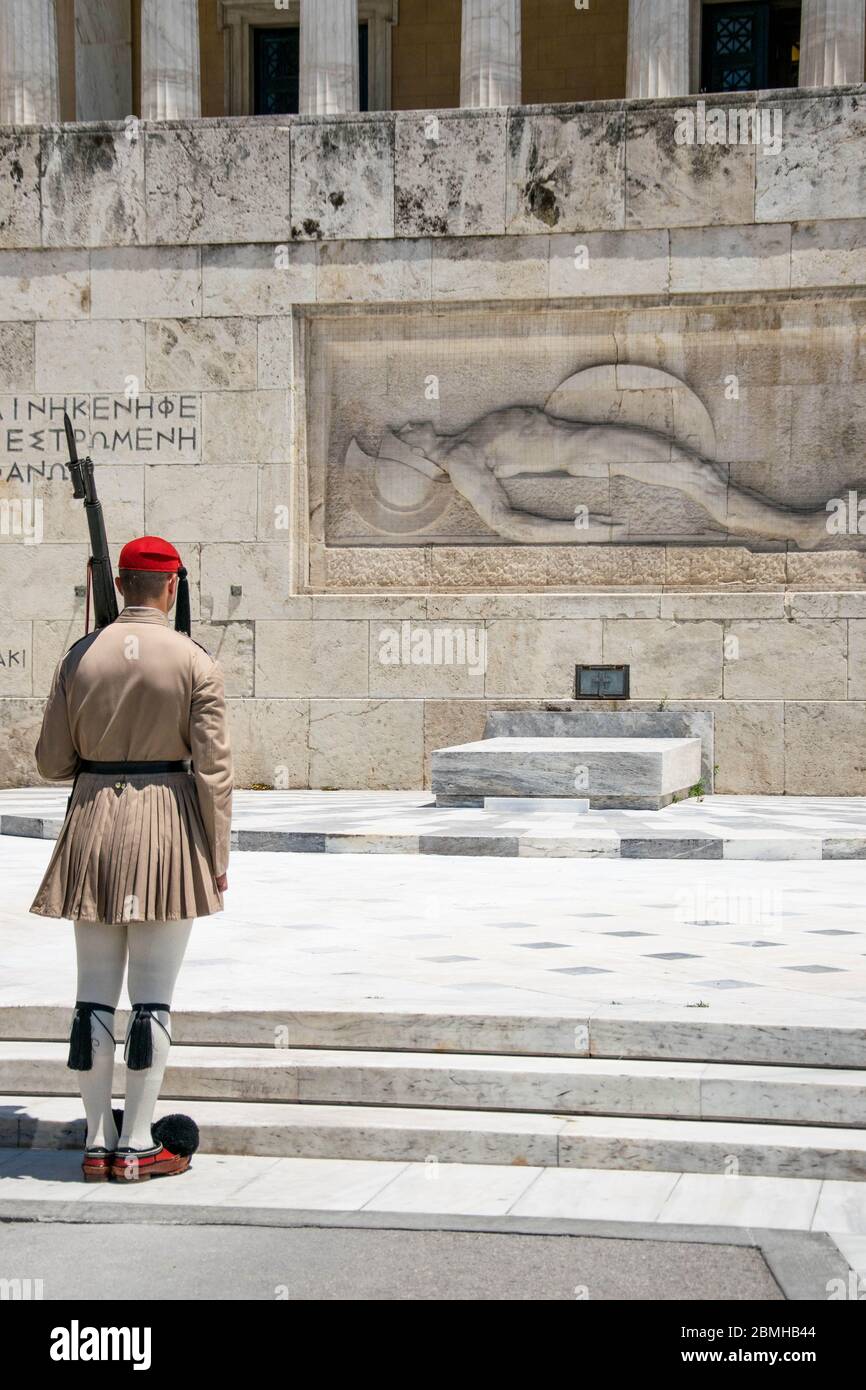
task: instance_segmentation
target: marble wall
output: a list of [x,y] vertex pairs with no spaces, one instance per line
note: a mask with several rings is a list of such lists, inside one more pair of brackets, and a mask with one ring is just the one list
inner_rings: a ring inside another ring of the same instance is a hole
[[[57,658],[83,630],[84,520],[63,473],[62,408],[68,408],[96,461],[113,550],[138,531],[164,532],[179,546],[191,573],[196,636],[225,664],[240,782],[297,787],[418,787],[426,778],[431,748],[481,736],[488,710],[568,702],[576,663],[630,663],[634,706],[714,710],[718,791],[866,794],[866,572],[855,499],[852,524],[818,548],[689,531],[696,519],[632,496],[629,515],[652,523],[609,544],[514,544],[455,515],[377,537],[347,516],[327,442],[341,427],[345,396],[319,391],[320,343],[339,340],[357,378],[352,425],[364,450],[378,437],[383,393],[404,392],[391,427],[411,414],[406,362],[417,364],[419,402],[430,388],[417,325],[433,323],[442,342],[464,344],[459,372],[436,404],[444,425],[529,396],[543,400],[568,375],[594,367],[663,370],[686,385],[709,417],[728,480],[790,506],[816,507],[862,480],[866,434],[866,88],[770,95],[782,117],[780,150],[676,143],[678,110],[697,111],[696,99],[494,111],[8,129],[0,137],[0,781],[27,785],[42,702]],[[482,322],[484,353],[463,350]],[[648,386],[643,423],[660,420]],[[403,499],[416,514],[424,479]],[[557,515],[556,479],[541,502]]]

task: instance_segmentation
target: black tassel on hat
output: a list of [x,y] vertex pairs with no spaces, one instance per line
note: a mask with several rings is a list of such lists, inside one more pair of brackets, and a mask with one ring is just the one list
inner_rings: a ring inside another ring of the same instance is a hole
[[70,1034],[70,1044],[67,1063],[69,1069],[84,1071],[91,1070],[93,1062],[92,1047],[92,1016],[96,1013],[97,1020],[114,1045],[115,1038],[98,1014],[103,1012],[114,1016],[115,1007],[93,1002],[77,1001]]
[[170,1012],[169,1006],[162,1003],[141,1003],[133,1005],[133,1011],[124,1051],[124,1059],[129,1070],[147,1070],[153,1063],[153,1042],[151,1020],[163,1028],[170,1041],[170,1036],[159,1019],[154,1017],[154,1011]]
[[188,571],[182,565],[177,572],[178,576],[178,582],[176,606],[175,630],[183,633],[187,636],[191,636],[191,620],[188,575]]

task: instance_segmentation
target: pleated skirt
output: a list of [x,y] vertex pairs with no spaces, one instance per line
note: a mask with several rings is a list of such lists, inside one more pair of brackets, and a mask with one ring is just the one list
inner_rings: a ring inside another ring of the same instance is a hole
[[223,898],[215,883],[211,856],[192,775],[184,772],[129,776],[119,790],[115,776],[82,772],[77,779],[68,812],[43,879],[30,910],[45,917],[114,923],[137,921],[170,921],[207,916],[223,909]]

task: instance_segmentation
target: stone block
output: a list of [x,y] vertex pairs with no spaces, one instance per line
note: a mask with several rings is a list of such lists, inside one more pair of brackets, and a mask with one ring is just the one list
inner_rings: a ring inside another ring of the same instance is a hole
[[396,117],[395,150],[395,235],[414,237],[467,236],[501,234],[506,231],[506,117],[504,112],[437,112],[403,112]]
[[0,250],[0,320],[34,320],[71,319],[88,317],[90,310],[90,276],[89,253],[85,251]]
[[22,620],[36,618],[78,617],[81,633],[84,629],[84,598],[75,596],[75,587],[84,584],[88,551],[85,546],[74,544],[47,544],[35,545],[0,545],[0,619]]
[[725,638],[724,693],[726,699],[797,699],[831,700],[846,698],[847,665],[846,656],[847,631],[845,621],[802,620],[797,622],[781,621],[730,622],[727,626]]
[[119,126],[87,127],[68,126],[44,128],[41,137],[42,242],[46,246],[69,247],[97,247],[137,244],[146,241],[144,197],[145,181],[144,149],[138,125]]
[[257,469],[251,464],[182,466],[170,465],[148,465],[145,471],[145,534],[170,535],[175,545],[185,542],[254,541],[256,533],[257,493]]
[[769,226],[674,228],[671,232],[670,257],[670,288],[672,293],[704,293],[789,288],[791,266],[791,227],[787,224]]
[[831,217],[840,219],[861,217],[866,203],[863,152],[866,129],[866,109],[861,95],[838,91],[780,103],[783,123],[783,136],[780,153],[774,155],[762,154],[756,160],[755,222],[767,222]]
[[0,697],[15,696],[30,696],[33,692],[34,650],[32,624],[28,621],[1,617],[0,622]]
[[792,232],[791,288],[802,288],[838,286],[842,287],[866,283],[866,217],[862,216],[852,220],[820,220],[795,223]]
[[821,796],[866,796],[866,760],[861,751],[866,745],[866,703],[852,701],[828,702],[815,701],[788,701],[785,706],[785,794],[790,795]]
[[203,401],[203,442],[204,458],[211,463],[273,463],[288,461],[291,448],[291,424],[290,397],[286,391],[215,391],[207,392]]
[[592,664],[601,660],[602,630],[600,621],[587,619],[552,619],[543,621],[491,620],[488,625],[487,675],[484,693],[489,697],[499,695],[529,698],[568,698],[573,696],[576,664]]
[[371,696],[406,697],[411,698],[448,695],[483,697],[487,664],[487,633],[483,622],[431,622],[385,617],[369,622],[369,692]]
[[308,748],[309,708],[306,700],[274,699],[229,699],[228,706],[230,731],[236,786],[242,787],[257,784],[284,789],[303,788],[309,785],[309,759]]
[[31,787],[42,783],[36,768],[34,751],[40,733],[44,700],[25,697],[7,697],[0,700],[0,766],[3,770],[3,785],[7,787]]
[[310,786],[323,789],[413,789],[423,786],[423,702],[419,700],[315,700],[310,705]]
[[507,175],[506,230],[511,233],[594,230],[624,227],[625,211],[625,117],[622,108],[597,111],[510,111],[507,132]]
[[293,240],[394,237],[394,118],[390,115],[359,119],[322,119],[292,124],[291,233]]
[[432,291],[431,241],[427,238],[324,242],[319,249],[317,296],[318,302],[341,302],[424,301],[430,299]]
[[121,312],[125,318],[185,318],[202,313],[201,270],[201,249],[197,247],[112,247],[91,250],[91,317],[95,319],[115,319]]
[[319,248],[314,244],[267,244],[204,247],[202,253],[203,314],[208,315],[251,316],[290,315],[294,304],[313,303],[316,298],[316,282]]
[[665,229],[650,231],[618,231],[550,236],[549,290],[550,298],[668,294],[670,274],[669,232]]
[[605,619],[604,623],[603,660],[606,664],[628,664],[630,668],[630,692],[632,698],[685,699],[718,699],[722,692],[722,624],[712,621],[677,622],[668,620],[629,620]]
[[488,737],[480,742],[433,751],[431,785],[438,805],[471,805],[490,797],[567,798],[588,797],[594,809],[659,809],[698,782],[701,768],[701,742],[698,738],[626,737]]
[[[287,548],[281,544],[240,544],[207,544],[202,547],[202,618],[211,621],[266,619],[311,617],[312,602],[309,596],[293,596]],[[232,595],[231,587],[241,587],[240,595]]]
[[297,619],[290,621],[269,621],[259,619],[256,624],[255,686],[257,696],[306,697],[365,697],[368,693],[368,624],[364,621],[317,619]]
[[14,129],[6,128],[0,134],[0,247],[35,247],[41,245],[40,148],[39,130]]
[[230,389],[235,391],[255,388],[257,384],[257,327],[253,318],[152,319],[146,323],[146,386],[152,390],[191,390]]
[[292,479],[290,466],[286,464],[260,465],[258,469],[258,496],[256,538],[261,541],[280,542],[287,546],[292,540],[291,526],[292,518]]
[[715,721],[715,758],[717,766],[714,788],[717,794],[756,795],[781,795],[784,791],[784,704],[780,701],[761,700],[753,702],[724,700],[713,706]]
[[154,125],[146,130],[146,185],[147,241],[156,244],[190,244],[264,242],[288,243],[290,227],[290,148],[288,128],[254,120]]
[[33,390],[35,378],[35,326],[31,323],[0,323],[0,391],[21,391],[25,392]]
[[36,389],[56,394],[64,392],[124,392],[132,378],[143,390],[145,378],[144,324],[135,320],[114,320],[37,323],[35,329],[36,364],[35,379]]
[[678,104],[635,105],[627,110],[626,161],[626,227],[650,227],[713,226],[719,224],[747,224],[753,221],[754,204],[755,154],[753,145],[676,144],[677,110],[691,104],[686,97]]
[[192,638],[204,647],[219,664],[223,672],[227,697],[252,697],[254,692],[254,626],[251,622],[197,623],[192,624]]
[[485,237],[436,239],[433,243],[432,260],[432,295],[434,300],[530,299],[546,298],[548,291],[548,240],[543,236],[520,237]]
[[274,317],[260,319],[257,326],[257,384],[260,389],[292,389],[294,380],[293,361],[293,320],[289,317]]

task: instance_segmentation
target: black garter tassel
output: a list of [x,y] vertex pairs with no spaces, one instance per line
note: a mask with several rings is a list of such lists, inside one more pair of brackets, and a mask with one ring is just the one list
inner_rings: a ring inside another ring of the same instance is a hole
[[[92,1046],[92,1017],[97,1011],[114,1015],[115,1007],[93,1002],[77,1001],[70,1034],[70,1044],[67,1062],[67,1068],[82,1071],[92,1070],[93,1059]],[[113,1035],[97,1015],[97,1020],[106,1032],[114,1045],[115,1040]]]
[[151,1020],[159,1025],[170,1039],[168,1032],[154,1015],[155,1011],[171,1012],[169,1007],[162,1002],[133,1004],[133,1016],[124,1051],[124,1056],[128,1070],[145,1070],[151,1067],[153,1060],[153,1041]]

